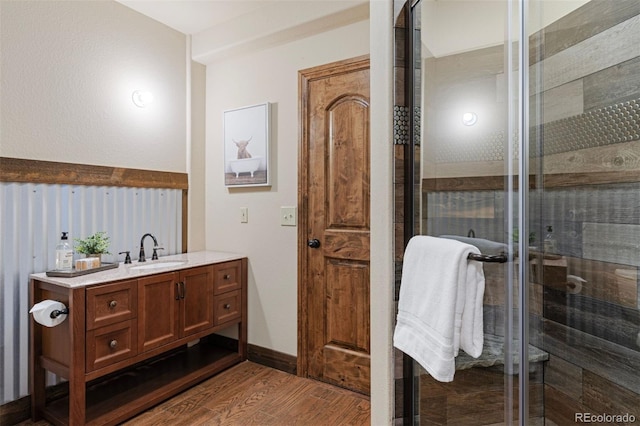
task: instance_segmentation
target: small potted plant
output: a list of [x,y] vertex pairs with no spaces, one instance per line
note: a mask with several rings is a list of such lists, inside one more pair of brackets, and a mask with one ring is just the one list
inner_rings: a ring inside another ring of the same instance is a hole
[[[102,254],[110,254],[109,249],[109,245],[110,239],[105,231],[100,231],[84,239],[74,239],[75,245],[75,252],[83,254],[88,258],[91,257],[98,257],[97,266],[100,266]],[[95,268],[95,265],[91,266]]]

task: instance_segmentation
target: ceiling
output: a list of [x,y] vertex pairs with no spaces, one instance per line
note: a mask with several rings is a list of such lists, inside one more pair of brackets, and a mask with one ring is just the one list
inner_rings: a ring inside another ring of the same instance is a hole
[[115,0],[120,3],[168,26],[183,33],[193,35],[220,24],[246,14],[254,12],[261,8],[271,6],[282,1],[274,0]]
[[[226,22],[235,20],[243,16],[264,12],[287,5],[304,4],[311,6],[326,4],[329,12],[333,11],[335,4],[341,3],[348,7],[368,2],[364,0],[115,0],[120,3],[168,26],[183,33],[193,35],[215,27]],[[321,16],[321,11],[317,17]]]
[[192,59],[205,64],[253,49],[265,48],[296,39],[309,36],[342,26],[369,19],[369,0],[115,0],[120,3],[176,30],[192,36]]

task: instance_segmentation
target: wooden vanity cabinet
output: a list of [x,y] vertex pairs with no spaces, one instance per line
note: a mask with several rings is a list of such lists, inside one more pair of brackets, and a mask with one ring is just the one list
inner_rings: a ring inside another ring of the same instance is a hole
[[[31,321],[31,374],[32,418],[36,420],[43,417],[55,425],[117,424],[187,388],[245,359],[247,354],[246,303],[247,259],[229,261],[113,282],[107,282],[85,287],[73,288],[35,279],[31,280],[31,304],[47,299],[64,302],[70,312],[66,320],[56,327],[48,328]],[[45,401],[45,369],[69,381],[69,397],[49,402]],[[214,332],[237,325],[238,333],[237,349],[231,350],[225,345],[218,345]]]
[[177,272],[156,275],[138,280],[138,310],[140,318],[138,325],[138,351],[144,352],[211,328],[214,324],[213,292],[214,286],[214,266],[205,266]]

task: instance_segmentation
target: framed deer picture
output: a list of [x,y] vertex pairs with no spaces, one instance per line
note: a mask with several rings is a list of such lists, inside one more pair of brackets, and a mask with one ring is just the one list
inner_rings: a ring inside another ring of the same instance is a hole
[[269,160],[270,140],[270,103],[255,105],[224,111],[224,174],[226,187],[269,186],[271,173]]

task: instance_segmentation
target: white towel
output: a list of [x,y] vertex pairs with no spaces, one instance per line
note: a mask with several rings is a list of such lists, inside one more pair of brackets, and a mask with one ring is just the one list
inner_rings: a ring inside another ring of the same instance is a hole
[[482,306],[485,280],[481,263],[467,259],[468,253],[481,253],[474,246],[450,239],[422,236],[415,236],[409,241],[404,255],[397,321],[394,336],[394,346],[409,355],[426,369],[432,377],[443,382],[452,382],[455,371],[455,358],[460,348],[475,359],[481,354],[483,345],[483,315]]

